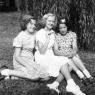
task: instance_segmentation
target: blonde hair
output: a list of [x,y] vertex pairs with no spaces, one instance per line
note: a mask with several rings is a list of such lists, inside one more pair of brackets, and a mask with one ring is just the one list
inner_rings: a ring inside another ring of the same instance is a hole
[[46,21],[49,16],[54,16],[55,17],[54,28],[57,24],[57,19],[56,15],[51,13],[48,13],[44,15],[41,22],[44,26],[46,25]]

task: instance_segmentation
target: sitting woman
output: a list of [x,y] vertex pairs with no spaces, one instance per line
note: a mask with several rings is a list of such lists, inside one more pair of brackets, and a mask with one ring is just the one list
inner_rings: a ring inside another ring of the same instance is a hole
[[44,67],[47,72],[48,72],[50,76],[57,77],[56,81],[55,81],[51,84],[47,84],[48,87],[57,91],[58,92],[59,92],[58,88],[55,88],[59,86],[61,76],[65,76],[66,80],[67,80],[67,84],[66,89],[68,92],[71,92],[76,95],[86,95],[80,90],[79,86],[77,86],[73,79],[72,79],[68,68],[68,64],[67,64],[69,60],[68,59],[68,58],[64,56],[65,57],[61,56],[63,57],[59,56],[55,56],[53,50],[54,43],[55,37],[55,33],[53,29],[57,22],[56,16],[54,14],[50,13],[46,14],[45,14],[42,19],[42,22],[44,26],[45,27],[41,29],[37,32],[36,36],[37,50],[35,53],[35,61],[39,64]]
[[71,66],[72,68],[77,74],[81,79],[84,84],[86,85],[88,84],[87,82],[93,83],[91,82],[93,82],[93,78],[84,65],[78,54],[77,42],[77,38],[76,33],[72,32],[73,31],[68,31],[67,27],[66,23],[67,24],[65,19],[61,19],[63,20],[60,20],[58,27],[58,31],[55,36],[55,47],[54,51],[55,55],[59,56],[63,56],[68,57],[69,61],[70,68]]
[[34,61],[34,57],[33,50],[35,47],[35,36],[36,38],[35,34],[36,32],[35,27],[36,21],[32,16],[28,15],[24,15],[22,18],[21,25],[21,32],[17,35],[18,36],[14,38],[13,45],[14,49],[13,62],[14,70],[9,69],[5,69],[1,71],[1,75],[3,75],[7,77],[11,76],[22,77],[20,78],[25,78],[33,80],[36,80],[40,78],[42,79],[46,78],[47,79],[49,77],[47,72],[46,74],[44,67],[43,69],[38,63],[37,65]]

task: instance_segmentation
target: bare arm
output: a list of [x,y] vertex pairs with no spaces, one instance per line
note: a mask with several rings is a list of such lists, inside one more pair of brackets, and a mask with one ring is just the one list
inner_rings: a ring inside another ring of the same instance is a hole
[[77,53],[78,52],[77,43],[77,38],[76,34],[73,34],[72,40],[71,49],[69,50],[70,52],[68,57],[70,58],[74,57]]
[[42,42],[38,41],[37,43],[38,49],[41,54],[45,54],[46,51],[49,43],[50,37],[48,36],[44,44]]
[[78,51],[77,42],[77,38],[76,35],[73,39],[72,44],[72,50],[71,54],[74,56]]
[[59,47],[57,43],[55,41],[53,49],[54,50],[54,54],[57,56],[64,56],[61,50],[59,50]]
[[77,38],[75,38],[72,43],[73,49],[76,53],[78,51],[77,42]]

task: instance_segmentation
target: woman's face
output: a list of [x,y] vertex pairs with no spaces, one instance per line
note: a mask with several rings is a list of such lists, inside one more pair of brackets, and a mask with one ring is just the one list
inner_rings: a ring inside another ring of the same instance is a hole
[[59,30],[61,34],[65,35],[68,31],[67,30],[67,26],[64,24],[59,24]]
[[36,26],[35,28],[36,20],[32,19],[31,20],[27,25],[27,31],[30,33],[34,33],[35,31]]
[[49,16],[46,21],[46,26],[48,29],[52,29],[54,27],[55,21],[55,16]]

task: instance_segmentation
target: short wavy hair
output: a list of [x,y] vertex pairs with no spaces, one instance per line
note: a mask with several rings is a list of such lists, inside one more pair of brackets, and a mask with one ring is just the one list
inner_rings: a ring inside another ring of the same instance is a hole
[[57,23],[57,18],[55,14],[51,13],[48,13],[44,15],[41,20],[42,25],[45,27],[47,18],[50,16],[54,16],[55,18],[54,27],[56,27]]
[[29,15],[28,16],[27,14],[23,16],[20,23],[21,30],[24,31],[27,29],[27,25],[31,20],[32,19],[36,20],[35,19],[33,16]]

